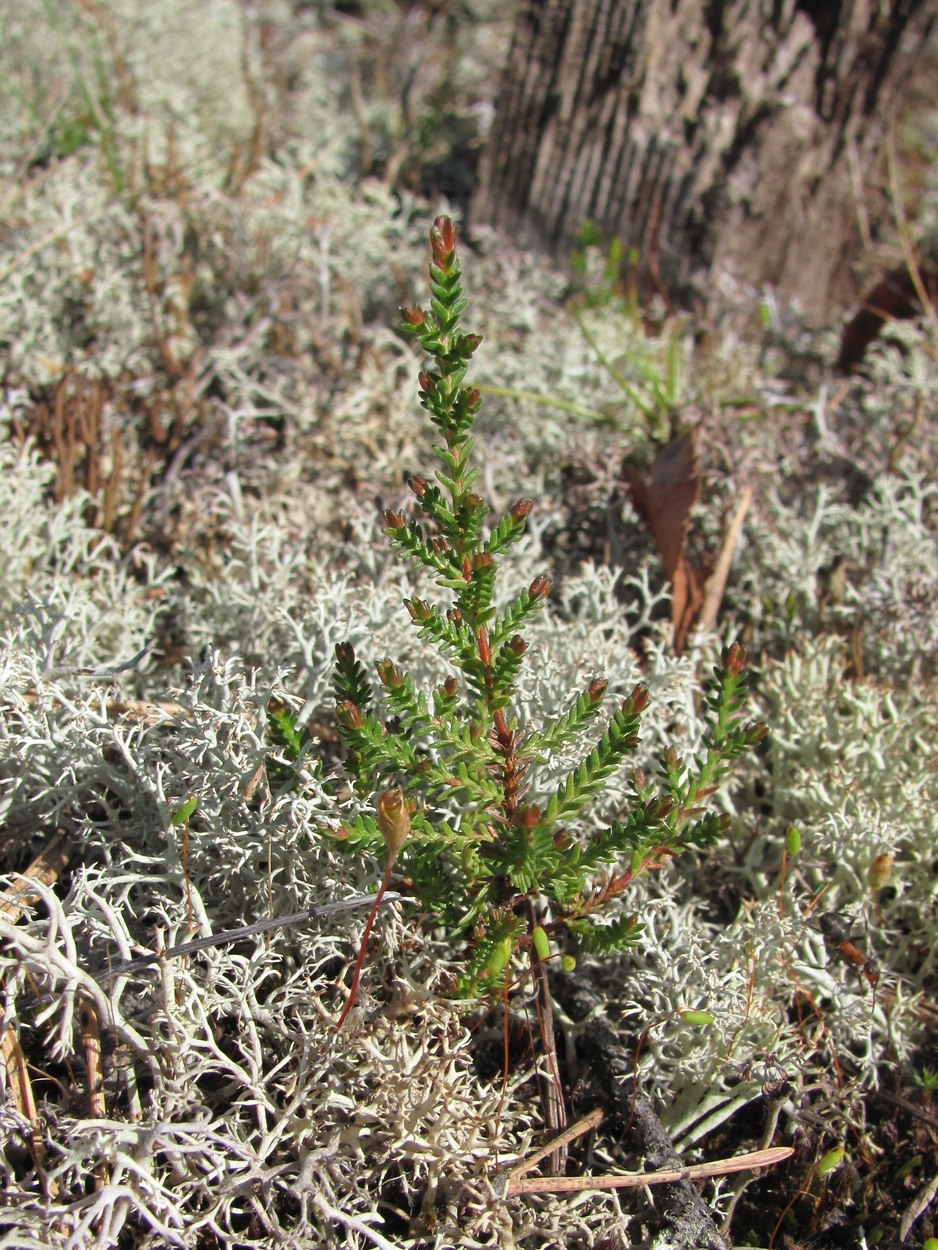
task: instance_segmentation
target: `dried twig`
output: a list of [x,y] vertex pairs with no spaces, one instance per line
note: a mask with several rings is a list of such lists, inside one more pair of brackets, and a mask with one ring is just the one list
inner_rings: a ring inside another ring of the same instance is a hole
[[919,1219],[938,1196],[938,1173],[926,1185],[921,1188],[905,1211],[900,1222],[899,1235],[900,1242],[904,1244],[915,1222]]
[[[192,715],[190,710],[175,702],[156,700],[118,700],[106,701],[105,712],[112,719],[123,717],[145,724],[156,724],[178,718],[191,721]],[[24,692],[23,697],[28,704],[35,704],[39,696],[35,688]],[[92,672],[84,673],[77,672],[71,675],[101,678],[101,674]],[[98,704],[89,701],[89,709]]]
[[886,1103],[903,1110],[923,1123],[929,1125],[933,1130],[938,1130],[938,1117],[930,1113],[922,1107],[903,1097],[884,1090],[880,1089],[873,1091],[873,1096]]
[[[650,1101],[634,1088],[635,1074],[634,1057],[608,1021],[601,1015],[590,1019],[578,1041],[578,1050],[602,1092],[608,1109],[618,1123],[627,1147],[645,1158],[652,1167],[678,1173],[672,1188],[665,1190],[659,1208],[667,1223],[671,1246],[676,1250],[727,1250],[727,1243],[716,1227],[711,1211],[684,1173],[684,1168]],[[585,1021],[603,1006],[603,1000],[583,974],[557,974],[553,981],[555,997],[575,1021]]]
[[555,1174],[561,1174],[565,1169],[567,1156],[565,1131],[567,1127],[566,1107],[564,1103],[562,1083],[560,1079],[554,1021],[554,1015],[546,964],[532,948],[532,974],[535,990],[535,1005],[546,1066],[546,1070],[541,1078],[541,1100],[544,1111],[546,1129],[559,1133],[550,1150],[550,1171]]
[[[100,1031],[95,1007],[89,999],[80,997],[78,1018],[85,1055],[87,1091],[90,1118],[105,1119],[107,1114],[104,1090],[104,1075]],[[110,1181],[108,1165],[104,1158],[93,1169],[95,1188],[100,1190],[106,1187]]]
[[12,1025],[8,1025],[0,1036],[0,1062],[4,1070],[6,1087],[17,1111],[30,1125],[28,1145],[32,1160],[47,1196],[53,1196],[59,1192],[57,1183],[47,1177],[44,1168],[46,1152],[44,1139],[26,1059],[17,1035]]
[[506,1193],[524,1192],[524,1190],[514,1188],[515,1182],[540,1163],[546,1157],[566,1148],[572,1142],[589,1131],[597,1127],[603,1121],[603,1111],[597,1107],[585,1117],[566,1129],[535,1153],[514,1166],[507,1174]]
[[773,1165],[789,1158],[795,1153],[793,1147],[775,1147],[711,1162],[660,1170],[655,1172],[593,1177],[535,1177],[527,1179],[518,1177],[509,1181],[507,1193],[511,1195],[528,1193],[571,1192],[625,1188],[636,1188],[651,1185],[693,1181]]
[[0,913],[12,922],[17,922],[29,908],[39,901],[39,895],[28,888],[31,881],[49,887],[56,881],[69,862],[69,842],[64,834],[58,832],[22,874],[17,874],[17,883],[9,885],[0,897]]
[[[27,1064],[19,1039],[13,1026],[8,1024],[0,1036],[0,1063],[4,1069],[6,1083],[18,1111],[30,1124],[29,1149],[37,1172],[48,1195],[58,1193],[58,1186],[46,1177],[44,1171],[45,1145]],[[29,884],[48,887],[57,880],[69,861],[69,844],[64,834],[58,832],[13,884],[9,885],[0,897],[0,915],[15,925],[40,896]]]
[[[133,973],[165,959],[179,957],[236,941],[246,937],[262,934],[273,929],[362,908],[375,903],[374,896],[365,895],[331,902],[279,917],[272,917],[215,934],[208,935],[124,962],[101,974],[100,981],[104,982],[118,976]],[[394,891],[386,891],[380,901],[380,905],[398,900],[402,897]]]
[[698,628],[704,631],[711,631],[715,629],[720,608],[733,558],[742,528],[744,519],[752,500],[752,487],[748,485],[744,488],[726,535],[717,564],[706,585],[704,601],[698,621]]

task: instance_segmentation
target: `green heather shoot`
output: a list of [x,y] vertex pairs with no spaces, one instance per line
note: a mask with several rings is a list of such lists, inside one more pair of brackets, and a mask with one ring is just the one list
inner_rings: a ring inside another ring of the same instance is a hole
[[[709,736],[693,759],[668,748],[655,777],[633,772],[624,811],[600,831],[579,826],[581,815],[636,749],[649,690],[641,684],[608,708],[606,681],[597,675],[550,724],[524,724],[514,710],[517,680],[526,658],[525,626],[548,605],[552,581],[543,573],[518,590],[502,609],[495,607],[500,554],[523,535],[534,502],[522,496],[494,523],[477,488],[472,431],[482,397],[465,379],[481,338],[460,328],[464,298],[454,223],[440,216],[430,232],[429,307],[402,308],[402,322],[431,360],[419,376],[420,402],[437,432],[435,479],[410,477],[416,515],[385,511],[385,532],[396,550],[450,596],[444,609],[415,594],[402,607],[426,645],[439,651],[453,671],[436,689],[420,690],[390,657],[375,664],[376,686],[348,643],[337,645],[334,683],[337,718],[361,806],[354,820],[337,832],[347,846],[380,856],[384,843],[379,803],[388,786],[400,786],[409,816],[409,836],[396,864],[410,891],[467,955],[453,991],[466,996],[495,993],[503,987],[518,953],[536,964],[576,948],[597,952],[621,951],[637,939],[641,925],[623,903],[639,877],[682,852],[705,847],[720,835],[725,821],[706,805],[737,759],[766,735],[765,725],[744,722],[745,654],[737,644],[727,648],[704,694]],[[580,760],[560,781],[541,781],[553,756],[573,746]]]

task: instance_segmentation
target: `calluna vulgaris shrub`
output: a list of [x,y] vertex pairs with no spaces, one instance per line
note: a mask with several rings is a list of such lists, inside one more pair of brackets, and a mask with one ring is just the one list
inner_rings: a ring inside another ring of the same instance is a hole
[[[569,942],[590,952],[618,952],[636,941],[640,921],[622,906],[636,880],[685,850],[710,845],[725,828],[724,818],[706,806],[733,763],[766,735],[765,724],[744,722],[745,654],[738,644],[726,649],[704,696],[708,734],[698,752],[688,759],[669,747],[654,775],[634,771],[623,811],[606,826],[585,831],[578,822],[582,812],[636,747],[649,691],[641,684],[604,716],[607,682],[596,677],[557,718],[541,726],[519,723],[512,699],[526,655],[525,626],[545,607],[552,583],[542,574],[497,608],[499,556],[522,536],[534,503],[522,497],[490,528],[487,507],[476,489],[472,431],[482,397],[464,381],[480,338],[459,328],[465,304],[453,222],[440,216],[431,230],[430,308],[404,308],[403,323],[433,362],[419,377],[420,400],[440,438],[434,449],[440,463],[433,481],[414,475],[409,480],[420,517],[385,511],[385,530],[396,550],[448,594],[445,608],[413,594],[403,604],[418,635],[445,658],[453,672],[437,688],[421,691],[390,657],[376,663],[377,691],[350,644],[338,644],[335,680],[338,720],[361,805],[357,816],[337,833],[349,846],[388,855],[388,872],[396,860],[417,900],[468,951],[454,990],[464,994],[495,991],[510,977],[514,953],[525,953],[535,968]],[[573,745],[580,760],[556,779],[550,766]]]

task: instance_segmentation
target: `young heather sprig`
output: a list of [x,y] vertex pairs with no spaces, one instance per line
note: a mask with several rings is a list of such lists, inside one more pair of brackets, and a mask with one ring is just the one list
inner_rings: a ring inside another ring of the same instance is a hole
[[457,990],[465,994],[494,991],[505,978],[516,950],[542,962],[550,941],[599,950],[622,949],[638,936],[637,919],[622,916],[620,896],[638,876],[687,848],[705,845],[721,832],[721,818],[703,807],[736,758],[765,735],[764,725],[742,725],[745,653],[736,645],[725,651],[706,696],[709,737],[700,755],[685,762],[669,749],[654,782],[637,773],[631,783],[629,810],[599,833],[577,830],[578,817],[636,746],[649,692],[640,683],[609,716],[597,741],[583,746],[578,764],[557,784],[538,783],[538,768],[585,738],[605,702],[606,682],[594,679],[553,722],[540,727],[521,725],[512,710],[516,682],[526,654],[525,627],[544,606],[552,588],[548,576],[538,576],[500,611],[494,606],[500,554],[523,535],[533,503],[522,497],[492,527],[486,527],[488,509],[475,488],[471,432],[480,404],[479,392],[464,384],[468,365],[481,340],[459,328],[464,298],[453,222],[440,216],[431,228],[430,308],[404,308],[401,321],[432,361],[419,375],[420,401],[439,434],[435,479],[410,478],[418,515],[384,512],[385,531],[398,551],[452,596],[445,611],[414,595],[403,605],[420,636],[444,655],[453,672],[438,688],[424,692],[389,658],[376,663],[379,697],[349,644],[337,647],[335,686],[338,722],[363,807],[341,835],[350,845],[377,850],[383,845],[379,801],[389,786],[400,786],[409,817],[409,837],[397,863],[410,891],[470,951]]

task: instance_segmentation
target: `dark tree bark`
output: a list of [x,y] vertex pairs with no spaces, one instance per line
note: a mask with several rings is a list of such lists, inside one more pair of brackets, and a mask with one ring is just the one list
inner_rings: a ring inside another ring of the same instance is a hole
[[884,178],[884,149],[892,116],[915,72],[920,71],[938,25],[938,0],[521,0],[471,218],[514,233],[520,242],[566,252],[585,221],[637,250],[645,277],[675,301],[704,297],[725,275],[751,286],[771,284],[818,313],[857,294],[850,270],[862,243],[891,213]]
[[[603,1004],[603,998],[582,973],[558,974],[554,979],[557,1000],[575,1022],[586,1022],[576,1049],[586,1063],[624,1140],[626,1148],[642,1156],[651,1168],[680,1167],[681,1162],[648,1097],[633,1088],[636,1077],[634,1038],[630,1049],[603,1016],[589,1021],[590,1014]],[[657,1244],[665,1244],[675,1250],[727,1250],[727,1241],[717,1232],[712,1213],[690,1180],[668,1185],[658,1200],[659,1209],[667,1224],[667,1234]]]

